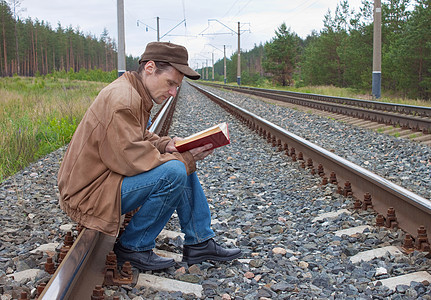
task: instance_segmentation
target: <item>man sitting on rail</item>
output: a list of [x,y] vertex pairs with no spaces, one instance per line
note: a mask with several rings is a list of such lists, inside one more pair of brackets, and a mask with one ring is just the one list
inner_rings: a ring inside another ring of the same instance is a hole
[[185,47],[171,43],[153,42],[148,44],[139,62],[140,66],[137,72],[127,72],[103,89],[89,108],[75,132],[66,152],[58,174],[58,183],[61,207],[73,220],[86,227],[114,236],[119,232],[121,215],[139,208],[127,227],[114,247],[119,262],[130,261],[132,265],[142,270],[156,270],[170,267],[175,264],[174,260],[157,256],[152,250],[155,246],[155,240],[176,209],[184,236],[183,261],[189,264],[201,263],[205,260],[228,261],[238,258],[241,254],[241,249],[224,249],[212,239],[215,235],[210,227],[211,217],[208,203],[196,174],[196,161],[201,160],[213,152],[210,144],[180,154],[173,144],[178,138],[160,137],[146,130],[153,102],[161,104],[171,96],[175,96],[184,76],[194,80],[199,79],[200,75],[188,66],[188,53]]

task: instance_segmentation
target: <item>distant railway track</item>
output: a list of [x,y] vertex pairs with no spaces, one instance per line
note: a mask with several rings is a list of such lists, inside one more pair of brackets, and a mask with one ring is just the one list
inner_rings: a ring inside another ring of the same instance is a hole
[[239,87],[205,82],[204,84],[211,86],[248,94],[279,101],[286,102],[315,109],[362,119],[375,122],[420,132],[427,134],[431,134],[431,107],[427,107],[389,103],[328,96],[287,91],[276,90],[246,87]]
[[[420,250],[422,240],[416,236],[422,230],[431,230],[431,202],[409,191],[310,142],[234,104],[196,85],[192,86],[218,104],[236,117],[280,151],[284,151],[292,161],[298,161],[302,168],[307,168],[313,173],[321,176],[323,185],[328,183],[337,184],[340,193],[356,199],[355,208],[360,209],[368,209],[372,207],[378,212],[381,226],[398,226],[410,234],[418,244]],[[96,297],[101,290],[100,286],[106,278],[106,272],[111,272],[108,277],[113,278],[112,271],[104,262],[115,241],[115,237],[109,237],[98,232],[84,228],[55,272],[52,278],[38,299],[89,299],[92,294]],[[163,107],[153,124],[152,131],[159,133],[163,130],[167,132],[175,104],[173,100]],[[429,251],[429,244],[424,243],[422,251]],[[392,219],[392,214],[396,210],[396,220]],[[124,276],[130,276],[126,269]]]

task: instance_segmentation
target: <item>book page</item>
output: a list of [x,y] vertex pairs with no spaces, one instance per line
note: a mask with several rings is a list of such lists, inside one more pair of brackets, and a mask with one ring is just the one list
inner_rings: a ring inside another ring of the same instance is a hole
[[220,124],[219,124],[199,132],[191,135],[185,138],[183,139],[185,140],[177,141],[174,145],[179,146],[190,142],[201,138],[207,136],[208,136],[220,131],[228,138],[227,124],[226,123],[222,123]]
[[218,131],[216,130],[213,129],[217,129],[219,128],[219,125],[215,125],[215,126],[208,128],[197,133],[191,135],[183,139],[186,140],[190,140],[201,135],[203,135],[208,132],[209,133],[210,133],[214,130],[214,132]]

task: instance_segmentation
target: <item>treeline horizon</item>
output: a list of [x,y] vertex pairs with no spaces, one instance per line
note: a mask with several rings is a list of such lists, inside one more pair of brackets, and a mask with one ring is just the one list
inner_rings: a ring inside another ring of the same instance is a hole
[[[84,34],[79,28],[75,29],[70,26],[63,28],[59,22],[54,30],[48,22],[29,19],[22,20],[12,13],[13,9],[5,0],[0,0],[0,75],[3,77],[16,75],[29,76],[44,75],[58,71],[71,71],[78,72],[82,69],[89,70],[99,69],[103,71],[110,72],[117,69],[117,46],[115,41],[110,37],[106,27],[99,38],[91,34]],[[127,57],[127,63],[134,66],[133,57]],[[20,5],[17,1],[15,4]]]
[[[320,32],[314,31],[303,40],[284,23],[275,31],[275,36],[268,42],[255,46],[251,51],[241,52],[241,84],[248,85],[265,86],[269,82],[274,85],[299,87],[307,86],[331,85],[343,88],[352,88],[371,93],[373,56],[373,1],[363,0],[359,12],[352,11],[347,1],[341,1],[333,14],[329,11],[324,18],[324,27]],[[382,0],[382,91],[405,98],[431,100],[431,0]],[[237,52],[227,59],[227,82],[237,82]],[[222,58],[214,64],[215,80],[223,81],[224,62]],[[206,74],[206,68],[197,70],[202,74]],[[209,78],[212,79],[212,67],[209,67]]]

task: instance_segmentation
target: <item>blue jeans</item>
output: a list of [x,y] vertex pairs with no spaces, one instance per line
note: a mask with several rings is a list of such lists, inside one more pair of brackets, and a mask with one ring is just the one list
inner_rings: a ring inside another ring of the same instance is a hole
[[196,173],[187,176],[184,164],[177,160],[171,160],[149,171],[130,177],[125,177],[122,182],[121,193],[121,213],[124,214],[141,207],[133,217],[120,238],[120,243],[126,248],[136,251],[146,251],[155,247],[155,240],[166,224],[176,209],[180,224],[181,230],[185,235],[184,245],[198,244],[215,236],[211,228],[211,216],[207,200]]

